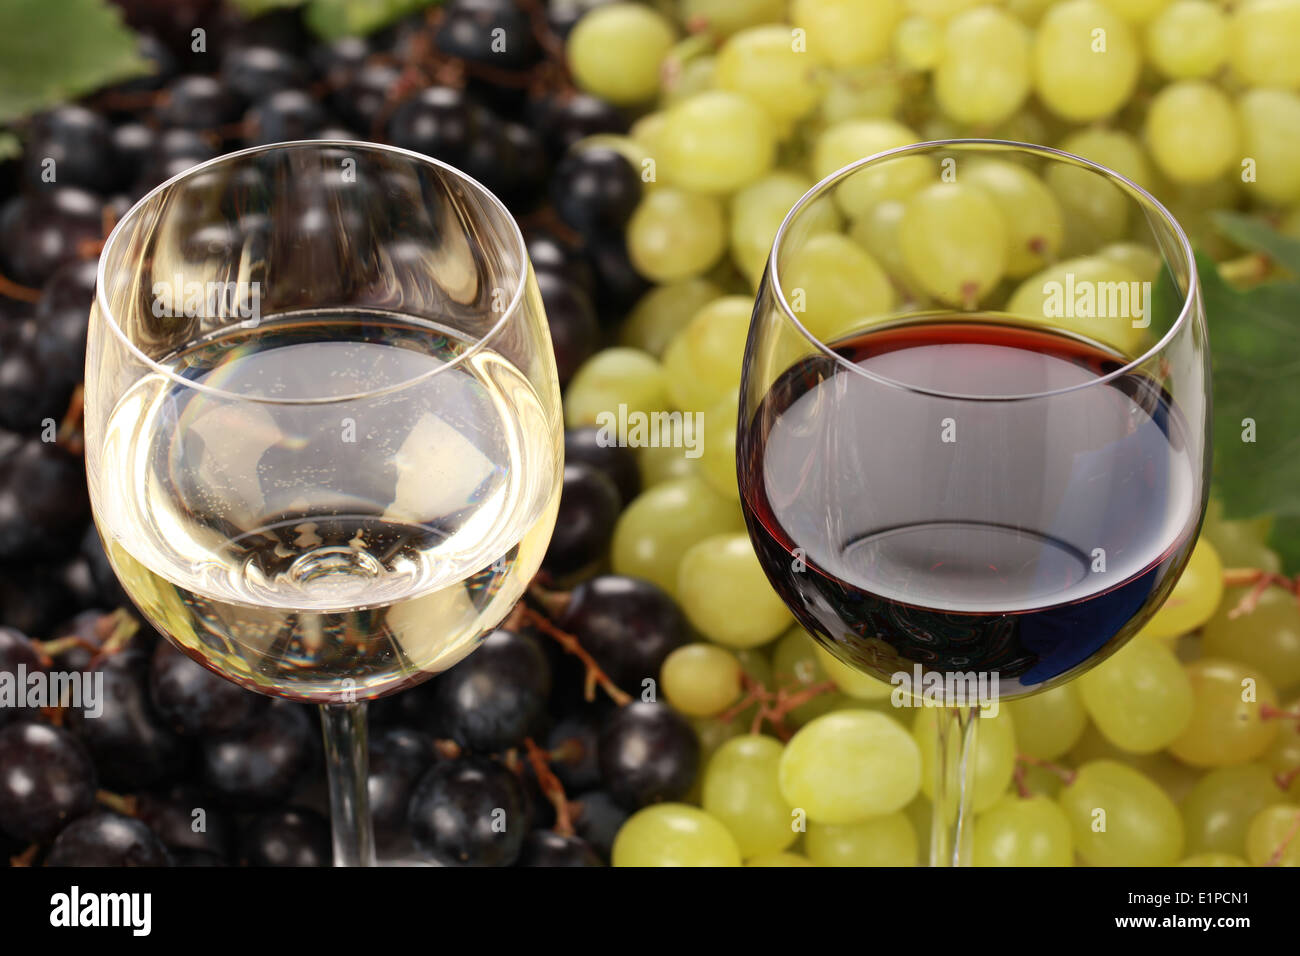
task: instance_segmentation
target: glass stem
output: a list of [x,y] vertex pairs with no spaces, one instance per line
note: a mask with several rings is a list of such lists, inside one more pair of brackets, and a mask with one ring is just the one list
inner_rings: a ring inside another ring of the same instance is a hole
[[942,707],[938,714],[938,729],[930,852],[930,866],[935,867],[970,866],[970,798],[974,780],[976,738],[980,710],[978,706]]
[[375,866],[373,829],[368,803],[368,749],[366,705],[363,701],[343,704],[320,705],[320,709],[329,789],[334,862],[336,866]]

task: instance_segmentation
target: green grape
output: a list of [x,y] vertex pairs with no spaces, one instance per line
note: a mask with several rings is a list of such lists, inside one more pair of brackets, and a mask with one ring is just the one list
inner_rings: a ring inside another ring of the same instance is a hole
[[703,307],[671,341],[664,354],[663,365],[670,398],[676,407],[686,411],[702,411],[713,406],[740,383],[742,362],[753,305],[749,296],[723,296]]
[[[970,8],[990,2],[990,0],[905,0],[907,11],[913,15],[922,16],[938,22],[942,22]],[[1001,0],[993,0],[994,3]]]
[[1182,734],[1192,718],[1193,693],[1190,681],[1174,652],[1160,641],[1133,640],[1077,680],[1085,708],[1100,732],[1117,747],[1132,753],[1151,753],[1161,750]]
[[[1045,179],[1066,212],[1066,252],[1077,254],[1120,239],[1126,234],[1131,200],[1107,178],[1088,169],[1057,163],[1048,168]],[[1126,132],[1101,128],[1089,128],[1074,133],[1058,144],[1058,148],[1093,161],[1124,176],[1141,186],[1149,186],[1152,178],[1151,169],[1140,144]]]
[[1293,867],[1300,866],[1300,805],[1280,802],[1259,812],[1250,823],[1246,837],[1246,857],[1251,866],[1276,866]]
[[1253,611],[1230,620],[1229,615],[1251,589],[1242,587],[1230,589],[1202,630],[1202,648],[1205,655],[1233,660],[1250,666],[1269,676],[1276,687],[1288,688],[1300,682],[1300,609],[1295,596],[1284,589],[1273,587],[1260,594]]
[[1146,30],[1146,52],[1154,67],[1170,79],[1207,78],[1216,73],[1228,58],[1228,20],[1223,11],[1211,0],[1178,0],[1165,9],[1148,24]]
[[963,181],[983,189],[997,205],[1006,226],[1007,241],[1006,272],[1008,276],[1019,277],[1035,272],[1056,259],[1064,237],[1064,216],[1059,202],[1041,179],[1019,164],[996,160],[982,160],[971,164],[960,174]]
[[896,71],[885,63],[836,71],[828,77],[820,108],[820,119],[830,126],[850,119],[869,118],[891,118],[903,103],[904,90]]
[[751,648],[770,642],[787,629],[791,622],[790,612],[768,582],[747,533],[713,535],[699,541],[685,552],[680,561],[675,592],[690,623],[707,638],[726,647]]
[[1030,31],[1011,15],[992,7],[979,7],[953,17],[945,30],[944,53],[934,72],[934,94],[945,115],[958,122],[973,125],[987,125],[1002,122],[1018,110],[1031,90]]
[[1202,536],[1213,544],[1225,568],[1255,568],[1271,573],[1278,573],[1282,567],[1278,555],[1267,546],[1265,540],[1269,532],[1267,528],[1262,529],[1256,522],[1239,520],[1235,521],[1223,520],[1221,514],[1216,516],[1216,502],[1211,502]]
[[1075,779],[1063,789],[1058,799],[1070,823],[1076,851],[1091,866],[1169,866],[1181,858],[1184,840],[1182,821],[1177,806],[1162,789],[1137,770],[1115,761],[1098,760],[1087,763],[1076,771]]
[[1143,281],[1156,281],[1163,266],[1163,260],[1160,254],[1147,245],[1136,242],[1116,242],[1105,246],[1097,251],[1097,256],[1125,267],[1134,273]]
[[667,17],[643,5],[632,3],[614,3],[591,10],[582,17],[569,35],[566,47],[566,56],[575,80],[582,89],[620,106],[651,100],[659,90],[660,64],[676,41],[676,28]]
[[1019,776],[1016,781],[1018,788],[1022,788],[1025,794],[1031,796],[1043,796],[1055,800],[1064,784],[1060,776],[1050,768],[1031,764],[1019,767]]
[[909,272],[927,293],[951,306],[972,309],[1001,279],[1007,266],[1008,229],[998,205],[979,187],[958,182],[931,184],[909,198],[899,232],[901,251]]
[[1216,550],[1207,538],[1201,537],[1197,542],[1182,574],[1169,596],[1143,628],[1141,633],[1144,637],[1171,638],[1192,632],[1209,620],[1219,605],[1223,596],[1223,566]]
[[685,798],[686,802],[699,803],[702,791],[704,772],[713,756],[724,744],[744,733],[744,726],[740,720],[725,721],[711,717],[689,717],[689,721],[699,742],[699,769],[691,790]]
[[774,738],[758,735],[743,735],[731,739],[717,751],[709,762],[703,783],[702,806],[707,812],[725,824],[735,838],[743,857],[747,858],[780,852],[794,843],[798,835],[792,808],[783,798],[778,782],[779,767],[784,747]]
[[1028,26],[1036,26],[1047,11],[1058,0],[1006,0],[1005,5],[1008,11],[1014,15]]
[[666,482],[698,476],[697,460],[688,456],[688,448],[670,445],[648,446],[635,449],[637,464],[643,489],[648,489]]
[[895,293],[884,270],[859,244],[839,233],[824,233],[810,238],[791,252],[782,264],[782,290],[796,315],[812,335],[824,341],[833,340],[851,329],[888,315],[895,307]]
[[896,284],[907,286],[915,285],[915,280],[908,275],[899,244],[898,233],[905,213],[906,203],[900,200],[888,200],[875,205],[864,215],[853,222],[847,234],[871,254],[883,267]]
[[[658,154],[667,120],[667,110],[649,112],[637,120],[629,129],[628,136],[634,142],[650,157]],[[658,181],[656,176],[649,176],[646,186],[653,187]],[[643,172],[643,181],[648,178]]]
[[1144,328],[1134,327],[1134,322],[1142,322],[1142,312],[1147,306],[1140,279],[1128,269],[1112,261],[1095,257],[1085,257],[1062,261],[1024,280],[1013,294],[1005,309],[1010,314],[1043,323],[1051,328],[1073,331],[1086,337],[1112,346],[1125,355],[1133,356],[1141,353],[1146,340]]
[[716,37],[726,37],[744,28],[782,20],[785,14],[785,0],[680,0],[680,20],[691,32],[706,31]]
[[902,11],[898,0],[791,0],[790,17],[795,26],[805,31],[808,53],[822,63],[837,68],[867,65],[883,58],[888,51],[889,39]]
[[1067,867],[1073,865],[1073,842],[1069,820],[1056,802],[1044,796],[1021,798],[1008,796],[1001,799],[975,819],[973,825],[973,862],[975,866],[999,867]]
[[810,721],[790,739],[781,758],[779,770],[780,789],[789,806],[805,811],[810,821],[828,824],[851,824],[902,809],[914,798],[920,786],[922,767],[920,749],[898,722],[883,714],[861,710],[844,710],[827,714]]
[[812,867],[817,865],[807,858],[796,853],[784,852],[755,857],[745,863],[746,866],[759,867]]
[[709,279],[695,277],[677,282],[653,287],[640,298],[620,327],[619,342],[625,346],[640,349],[658,358],[662,356],[670,341],[691,319],[704,306],[723,295],[721,288]]
[[[788,212],[814,184],[799,173],[779,170],[771,173],[735,194],[730,201],[730,242],[733,261],[755,288],[762,277],[777,231]],[[833,204],[820,198],[801,213],[802,235],[809,236],[827,232],[838,232],[840,225],[839,217]]]
[[1265,718],[1261,712],[1263,706],[1276,707],[1277,695],[1270,681],[1256,670],[1233,661],[1214,658],[1204,658],[1188,664],[1186,669],[1195,694],[1193,717],[1183,734],[1171,744],[1169,751],[1182,762],[1198,767],[1221,767],[1250,762],[1268,751],[1279,728],[1278,721]]
[[1035,86],[1040,100],[1059,117],[1076,122],[1086,122],[1104,117],[1116,111],[1131,96],[1138,78],[1141,58],[1139,45],[1129,25],[1095,0],[1066,0],[1047,11],[1038,26],[1033,51]]
[[[813,175],[819,180],[859,160],[884,151],[920,142],[919,137],[909,128],[891,119],[851,119],[836,124],[823,131],[814,144],[811,162]],[[852,219],[864,215],[877,203],[892,199],[906,199],[934,179],[934,161],[928,156],[897,157],[861,169],[835,186],[835,199],[841,210]]]
[[[773,689],[782,688],[790,695],[830,681],[816,652],[817,642],[801,627],[795,626],[778,640],[773,648],[772,673]],[[823,693],[814,697],[790,711],[787,717],[788,723],[797,727],[834,710],[845,700],[844,695],[837,693]]]
[[717,262],[725,250],[727,241],[725,217],[721,203],[712,197],[663,186],[646,194],[636,208],[627,226],[627,247],[632,263],[641,274],[655,281],[662,282],[684,279],[704,272]]
[[[1016,748],[1013,719],[1004,708],[995,717],[981,716],[976,735],[973,781],[969,807],[976,813],[983,812],[999,800],[1010,785],[1015,770]],[[918,745],[923,763],[922,791],[933,800],[937,763],[939,707],[922,707],[917,713],[912,734]],[[958,784],[956,759],[951,759],[949,765],[949,785],[954,793]],[[949,745],[951,753],[955,753],[959,743],[954,739]]]
[[737,415],[739,404],[739,390],[735,388],[705,413],[705,435],[698,462],[699,472],[714,489],[728,498],[739,501],[736,459]]
[[1300,85],[1300,0],[1252,0],[1234,7],[1229,24],[1229,63],[1234,71],[1247,85],[1281,88],[1294,88]]
[[666,107],[717,87],[717,59],[713,56],[699,56],[680,63],[669,61],[665,63],[664,89],[661,104]]
[[1160,15],[1172,0],[1100,0],[1104,5],[1130,23],[1137,25],[1145,24]]
[[741,855],[735,840],[724,824],[703,810],[680,803],[660,803],[645,808],[632,815],[619,830],[612,848],[612,865],[616,867],[637,867],[696,866],[700,867],[741,866]]
[[1181,807],[1189,853],[1218,853],[1240,855],[1245,853],[1247,829],[1251,821],[1260,811],[1282,799],[1282,793],[1275,782],[1269,768],[1258,762],[1238,766],[1219,768],[1202,777],[1183,800]]
[[1147,754],[1136,754],[1125,751],[1116,746],[1094,726],[1089,724],[1078,742],[1064,759],[1069,764],[1076,766],[1098,760],[1110,760],[1133,768],[1157,784],[1176,801],[1182,798],[1201,777],[1199,772],[1175,759],[1166,752]]
[[737,531],[743,529],[743,520],[735,503],[720,496],[700,477],[685,477],[658,484],[641,493],[621,514],[615,527],[611,549],[611,565],[615,573],[645,578],[671,593],[677,592],[678,566],[687,550],[696,543],[712,535]]
[[798,50],[790,27],[778,24],[747,28],[726,40],[718,55],[716,80],[719,87],[745,96],[764,108],[779,126],[783,127],[806,114],[816,105],[820,97],[821,87],[817,62],[804,51]]
[[1204,183],[1221,176],[1240,156],[1240,130],[1233,104],[1222,91],[1203,80],[1183,80],[1168,85],[1155,96],[1148,110],[1144,128],[1144,136],[1156,165],[1175,183]]
[[1210,868],[1235,867],[1245,867],[1250,865],[1243,859],[1229,854],[1213,853],[1205,853],[1191,856],[1183,860],[1177,865],[1181,867]]
[[805,843],[806,851],[810,860],[816,865],[832,867],[910,867],[918,864],[918,840],[910,819],[903,812],[894,812],[855,823],[841,824],[809,822]]
[[692,716],[707,717],[721,712],[737,700],[741,691],[741,666],[734,654],[723,648],[702,642],[678,647],[664,660],[660,675],[660,684],[669,703],[679,712]]
[[[1279,787],[1286,783],[1285,792],[1292,800],[1300,801],[1300,721],[1294,716],[1279,718],[1280,728],[1275,737],[1274,742],[1264,758],[1276,777]],[[1282,709],[1289,715],[1300,715],[1300,696],[1288,702]]]
[[905,69],[916,71],[926,71],[932,69],[940,60],[944,51],[943,34],[935,21],[927,17],[914,15],[904,18],[896,27],[892,41],[894,56]]
[[1300,198],[1300,168],[1294,160],[1300,150],[1300,96],[1288,90],[1254,89],[1243,94],[1236,104],[1242,133],[1243,153],[1256,162],[1255,181],[1247,186],[1268,202],[1289,203]]
[[668,408],[669,402],[663,371],[658,361],[652,356],[637,349],[618,347],[602,349],[581,365],[568,385],[564,402],[566,425],[571,428],[603,424],[604,417],[611,414],[617,420],[619,405],[626,405],[629,412],[650,413]]
[[669,109],[649,146],[659,158],[659,172],[669,184],[702,193],[730,193],[757,179],[773,166],[776,150],[776,136],[772,121],[764,111],[745,97],[725,90],[715,90],[699,94],[676,104]]
[[856,701],[865,700],[876,701],[890,699],[893,689],[892,685],[862,672],[840,660],[820,644],[814,644],[814,652],[823,670],[831,681],[844,693]]
[[1066,753],[1077,743],[1087,726],[1087,714],[1078,690],[1077,681],[1060,685],[1042,692],[1004,704],[1013,718],[1019,752],[1028,756],[1045,760],[1054,760]]

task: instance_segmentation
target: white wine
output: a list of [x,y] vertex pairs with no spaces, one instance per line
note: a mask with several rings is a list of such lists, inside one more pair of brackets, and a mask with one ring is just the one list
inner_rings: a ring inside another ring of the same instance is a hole
[[91,492],[108,555],[129,594],[148,618],[194,657],[248,688],[316,703],[364,700],[405,687],[460,660],[512,607],[539,566],[556,519],[563,438],[525,374],[489,346],[481,349],[437,326],[379,312],[301,312],[212,336],[162,361],[119,398],[87,463]]

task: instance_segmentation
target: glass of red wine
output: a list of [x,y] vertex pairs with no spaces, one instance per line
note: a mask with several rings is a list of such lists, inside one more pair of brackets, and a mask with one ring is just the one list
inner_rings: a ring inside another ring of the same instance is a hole
[[895,706],[940,705],[930,864],[968,863],[970,795],[979,709],[1069,681],[1121,647],[1165,600],[1186,563],[1207,504],[1210,394],[1207,335],[1192,250],[1183,231],[1161,204],[1136,183],[1087,160],[1049,148],[990,140],[956,140],[909,145],[860,160],[823,180],[793,207],[777,233],[755,306],[744,362],[737,439],[738,481],[749,532],[767,576],[804,628],[838,660],[893,685]]

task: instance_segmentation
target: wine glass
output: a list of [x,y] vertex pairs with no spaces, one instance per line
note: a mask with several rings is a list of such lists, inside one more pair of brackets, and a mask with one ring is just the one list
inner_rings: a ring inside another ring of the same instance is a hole
[[95,521],[116,574],[145,617],[190,657],[249,690],[321,705],[337,865],[363,865],[375,860],[367,798],[365,701],[412,686],[464,658],[511,609],[540,565],[557,513],[563,452],[560,396],[547,324],[520,231],[503,205],[476,181],[427,156],[366,142],[287,142],[237,152],[197,166],[155,189],[126,214],[104,244],[89,332],[85,396],[86,463]]
[[1058,150],[1000,140],[957,140],[910,145],[863,159],[823,179],[793,207],[777,233],[756,302],[745,355],[737,438],[738,477],[748,530],[767,576],[802,625],[840,661],[894,685],[895,704],[941,703],[933,782],[932,866],[966,863],[978,704],[1021,697],[1065,682],[1110,655],[1134,634],[1168,595],[1188,559],[1207,503],[1209,400],[1207,337],[1193,254],[1181,228],[1150,194],[1115,172]]

